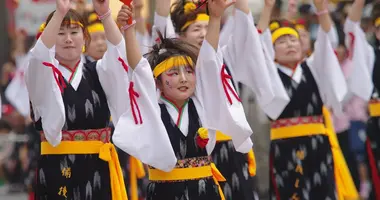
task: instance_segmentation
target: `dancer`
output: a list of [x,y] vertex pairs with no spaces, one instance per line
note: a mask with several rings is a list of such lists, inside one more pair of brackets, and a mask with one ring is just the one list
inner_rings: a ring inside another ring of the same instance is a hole
[[[122,132],[118,133],[118,129],[122,130],[128,126],[131,133],[137,131],[158,133],[162,131],[169,135],[170,140],[177,162],[173,170],[166,172],[150,167],[149,172],[150,183],[148,187],[148,200],[160,199],[224,199],[221,189],[217,190],[218,180],[223,180],[211,163],[210,157],[206,154],[211,153],[215,143],[215,129],[220,130],[230,135],[237,150],[244,153],[251,149],[252,143],[249,137],[251,132],[240,103],[237,99],[235,91],[227,79],[225,70],[222,66],[222,57],[217,47],[219,38],[220,20],[225,8],[231,4],[221,0],[208,1],[208,6],[210,13],[210,20],[207,33],[197,57],[198,51],[196,47],[177,39],[171,39],[160,37],[160,43],[154,46],[152,52],[146,55],[148,61],[141,56],[133,30],[129,25],[125,25],[125,34],[127,49],[128,62],[133,70],[131,83],[139,95],[135,103],[130,103],[136,115],[128,113],[120,119],[113,138],[116,145],[126,151],[131,151],[127,148],[129,142],[125,140]],[[161,92],[161,96],[157,102],[156,89],[152,76],[156,77],[157,86]],[[151,140],[157,138],[140,138],[144,140]],[[149,70],[151,65],[153,69],[153,73]],[[221,117],[216,119],[215,114]],[[169,157],[173,152],[168,152]],[[180,108],[179,112],[175,108]],[[208,133],[205,128],[209,129]]]
[[[220,41],[219,44],[226,44],[221,47],[221,51],[228,74],[232,75],[232,82],[235,89],[239,92],[238,81],[250,87],[255,93],[258,98],[259,104],[264,106],[273,99],[273,95],[269,75],[265,68],[264,56],[262,52],[255,49],[261,49],[261,45],[259,35],[254,25],[252,17],[246,0],[238,0],[235,5],[234,15],[228,20],[233,27],[226,31],[233,30],[228,33],[224,33],[224,37],[226,41]],[[253,177],[256,172],[256,165],[253,150],[246,154],[239,153],[234,148],[230,137],[219,131],[217,133],[217,143],[213,152],[212,157],[214,162],[218,168],[225,177],[227,181],[221,184],[225,195],[226,199],[254,199],[254,186]],[[169,37],[176,37],[198,47],[201,45],[207,33],[207,28],[209,21],[209,17],[206,11],[206,6],[197,5],[190,1],[178,0],[173,5],[169,17],[170,5],[170,1],[166,0],[156,0],[156,11],[154,21],[154,26]],[[259,84],[263,88],[258,88]]]
[[[263,37],[264,50],[269,68],[278,68],[277,72],[273,71],[273,84],[278,84],[276,88],[281,91],[285,91],[289,102],[276,103],[263,109],[271,119],[271,144],[270,155],[271,197],[279,199],[326,199],[337,199],[336,191],[339,199],[357,199],[358,195],[348,170],[332,127],[331,120],[325,105],[331,108],[338,113],[340,109],[340,102],[343,98],[347,89],[343,75],[328,36],[332,30],[331,19],[323,1],[314,0],[320,25],[313,55],[302,62],[303,58],[300,37],[292,22],[285,20],[275,20],[270,25],[271,37]],[[268,31],[267,17],[260,19],[259,26],[263,32]]]
[[[46,25],[40,37],[31,51],[31,56],[25,77],[32,108],[32,115],[37,130],[41,132],[41,157],[38,164],[36,199],[93,199],[106,200],[127,199],[124,183],[117,156],[114,146],[109,143],[111,135],[109,126],[110,112],[115,122],[127,110],[128,106],[125,102],[128,97],[126,85],[125,43],[118,27],[111,17],[111,11],[109,7],[109,0],[92,0],[95,10],[103,24],[107,40],[107,50],[102,59],[96,62],[86,63],[81,59],[83,47],[88,44],[89,36],[85,21],[79,14],[70,8],[70,0],[56,0],[57,10],[51,13],[46,21]],[[155,158],[155,154],[150,156]]]

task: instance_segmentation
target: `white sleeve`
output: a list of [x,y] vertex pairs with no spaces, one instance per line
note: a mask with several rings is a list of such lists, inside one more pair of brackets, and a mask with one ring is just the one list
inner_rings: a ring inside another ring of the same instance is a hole
[[344,25],[344,31],[346,35],[346,46],[348,47],[350,67],[349,70],[349,74],[347,78],[347,86],[349,91],[353,93],[364,100],[368,100],[371,96],[373,89],[372,74],[374,63],[374,53],[373,48],[369,45],[367,41],[364,33],[360,26],[359,22],[355,23],[349,19],[347,19]]
[[130,97],[128,99],[124,99],[124,103],[128,105],[128,109],[124,112],[116,126],[113,136],[113,141],[117,147],[140,160],[144,163],[164,171],[170,172],[174,168],[177,161],[166,130],[161,118],[161,114],[158,102],[155,83],[150,65],[146,59],[142,58],[131,75],[131,82],[124,84],[129,84],[129,93]]
[[17,59],[18,60],[16,73],[4,92],[5,96],[18,111],[19,112],[26,118],[30,116],[30,110],[29,97],[27,89],[25,82],[24,76],[26,68],[29,62],[30,57],[30,53],[27,54]]
[[32,104],[35,118],[36,121],[41,118],[42,122],[42,127],[47,140],[51,145],[56,146],[61,142],[62,135],[61,131],[65,123],[65,110],[63,101],[61,91],[56,81],[56,77],[51,68],[44,65],[43,62],[49,63],[57,67],[59,63],[55,58],[55,47],[48,49],[43,43],[40,38],[36,43],[36,44],[30,52],[31,56],[25,72],[25,80],[30,100]]
[[331,30],[327,33],[328,35],[328,37],[330,41],[332,48],[335,49],[337,48],[339,44],[339,40],[337,30],[335,26],[333,25],[332,24]]
[[[268,46],[264,45],[263,44],[263,49],[266,65],[269,75],[270,78],[271,76],[271,87],[274,94],[274,97],[272,101],[265,105],[260,105],[261,109],[263,110],[265,114],[269,116],[271,119],[276,120],[281,114],[290,101],[290,99],[283,83],[279,75],[278,70],[278,69],[271,54],[271,50],[268,50]],[[273,49],[272,46],[269,48]]]
[[232,16],[228,16],[228,17],[220,33],[219,42],[219,46],[223,47],[228,44],[229,39],[234,31],[234,26],[235,28],[234,22],[235,22],[234,18],[236,17]]
[[243,153],[248,153],[252,146],[252,141],[246,142],[252,133],[252,131],[247,121],[241,102],[232,86],[231,81],[226,78],[227,73],[223,67],[223,59],[220,51],[217,53],[209,43],[204,39],[196,65],[196,80],[197,78],[195,97],[200,103],[203,106],[197,110],[202,110],[200,117],[203,127],[213,130],[218,130],[231,137],[233,141],[236,150]]
[[[347,87],[345,79],[338,60],[332,47],[328,34],[319,28],[316,42],[313,55],[309,57],[306,61],[311,70],[314,78],[318,86],[321,97],[325,105],[332,109],[334,113],[338,115],[342,113],[342,102],[347,92]],[[333,29],[329,30],[333,32]]]
[[117,124],[119,117],[127,110],[128,106],[126,102],[128,95],[127,87],[125,83],[129,81],[127,72],[123,65],[127,66],[126,55],[126,50],[124,38],[123,38],[118,45],[114,45],[107,40],[107,50],[104,55],[102,59],[98,61],[96,67],[100,83],[106,95],[113,122]]
[[141,53],[143,55],[149,52],[150,49],[149,48],[151,45],[150,46],[151,38],[147,31],[144,35],[140,33],[137,30],[136,32],[136,38],[139,44]]
[[272,78],[269,74],[264,55],[263,48],[258,31],[254,25],[254,21],[251,14],[246,14],[238,10],[237,9],[235,16],[235,21],[232,35],[231,35],[229,43],[222,50],[224,58],[229,67],[234,80],[242,83],[250,88],[254,93],[257,98],[258,103],[261,107],[265,107],[274,100],[274,93],[271,86]]
[[265,31],[263,30],[262,34],[260,36],[262,44],[262,46],[265,46],[267,52],[268,58],[272,58],[270,59],[274,61],[275,57],[275,54],[272,42],[272,37],[271,32],[269,28],[268,27]]
[[170,16],[164,17],[159,15],[155,12],[154,16],[154,20],[152,28],[152,44],[155,44],[158,37],[157,33],[157,29],[164,37],[165,38],[177,38],[173,24],[171,20]]

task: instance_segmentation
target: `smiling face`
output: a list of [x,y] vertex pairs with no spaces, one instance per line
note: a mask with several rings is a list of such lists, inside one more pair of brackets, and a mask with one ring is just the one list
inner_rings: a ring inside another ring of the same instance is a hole
[[206,21],[197,21],[190,25],[183,34],[181,34],[180,38],[185,41],[200,48],[207,32],[208,24],[210,22]]
[[59,61],[63,63],[75,61],[79,60],[81,55],[83,46],[85,45],[85,41],[84,37],[83,30],[79,25],[75,24],[72,24],[68,25],[62,25],[57,36],[56,45],[56,56]]
[[301,42],[296,36],[292,35],[284,35],[277,39],[274,44],[275,56],[276,61],[279,63],[292,66],[296,65],[301,59],[302,55]]
[[165,97],[169,99],[178,106],[182,106],[194,93],[195,89],[195,84],[196,82],[194,69],[190,66],[180,66],[178,67],[173,67],[166,71],[162,73],[157,81],[157,85],[158,87]]

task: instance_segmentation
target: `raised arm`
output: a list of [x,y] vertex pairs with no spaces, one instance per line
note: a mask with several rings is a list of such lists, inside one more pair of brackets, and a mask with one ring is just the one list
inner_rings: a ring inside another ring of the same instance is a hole
[[35,121],[41,120],[43,130],[47,140],[51,145],[55,146],[59,144],[62,136],[61,131],[65,123],[65,110],[63,102],[62,95],[64,84],[62,84],[63,78],[56,67],[60,64],[58,62],[55,58],[55,49],[54,47],[61,24],[66,14],[70,8],[70,0],[56,0],[57,9],[45,28],[40,38],[30,52],[30,58],[25,73],[25,81],[31,103],[33,108],[34,118]]
[[[200,105],[196,108],[202,111],[200,116],[203,127],[213,130],[219,130],[227,135],[231,136],[237,151],[246,153],[252,148],[252,142],[249,138],[252,132],[245,117],[244,111],[241,102],[232,86],[231,82],[228,75],[225,70],[223,63],[223,57],[221,52],[216,52],[219,38],[218,36],[219,32],[220,17],[228,4],[222,0],[216,0],[211,3],[209,2],[210,20],[206,38],[201,47],[196,67],[196,77],[197,81],[195,98]],[[212,135],[207,146],[213,146],[211,141],[215,141]]]
[[123,99],[128,108],[120,118],[115,128],[113,139],[114,144],[124,151],[140,160],[144,163],[164,171],[170,171],[175,165],[177,161],[167,133],[161,118],[160,110],[156,94],[156,89],[155,82],[151,68],[147,60],[141,56],[135,33],[135,27],[127,25],[127,20],[133,15],[131,10],[128,6],[123,5],[118,16],[118,21],[123,27],[127,53],[128,62],[131,68],[130,77],[130,82],[123,84],[128,84],[129,98]]
[[154,15],[154,20],[153,25],[154,29],[152,29],[153,33],[152,34],[153,38],[152,36],[153,43],[154,43],[158,36],[154,31],[158,30],[164,35],[167,37],[173,38],[177,36],[176,35],[173,24],[170,17],[170,12],[171,0],[156,0],[156,11]]
[[346,44],[348,51],[348,58],[350,63],[349,68],[350,72],[346,78],[348,87],[350,91],[361,98],[366,101],[369,100],[373,90],[372,75],[375,57],[373,48],[371,46],[367,41],[365,34],[360,26],[360,23],[362,12],[365,2],[364,0],[355,0],[352,6],[347,19],[344,25],[344,30],[346,37]]
[[314,77],[319,87],[322,99],[327,106],[333,109],[334,113],[341,113],[342,106],[341,103],[347,91],[347,87],[344,76],[341,69],[333,48],[330,41],[328,34],[332,29],[332,21],[328,12],[327,7],[323,0],[314,0],[314,3],[317,9],[320,26],[315,44],[314,51],[313,55],[307,59],[307,62],[310,67]]

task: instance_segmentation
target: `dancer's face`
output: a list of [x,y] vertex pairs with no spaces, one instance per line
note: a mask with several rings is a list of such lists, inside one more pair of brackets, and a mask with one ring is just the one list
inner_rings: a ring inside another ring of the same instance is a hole
[[173,101],[179,106],[183,105],[185,101],[193,95],[195,90],[195,84],[196,82],[194,69],[190,66],[182,66],[178,67],[173,67],[161,74],[159,79],[157,85],[165,97]]
[[91,41],[89,44],[87,49],[86,50],[87,55],[90,56],[96,60],[98,60],[102,58],[107,49],[106,38],[105,32],[101,31],[96,32],[90,33]]
[[296,37],[297,36],[289,35],[284,35],[277,39],[274,44],[275,56],[275,60],[280,63],[282,64],[289,65],[294,65],[299,62],[302,58],[302,55],[301,40]]
[[57,36],[56,47],[56,53],[57,59],[61,62],[77,60],[79,60],[82,52],[82,50],[85,44],[85,42],[83,30],[79,25],[73,24],[71,24],[67,26],[65,25],[61,27]]
[[207,32],[208,25],[208,21],[197,21],[199,22],[195,22],[189,26],[186,30],[180,37],[187,42],[200,48],[205,37]]

